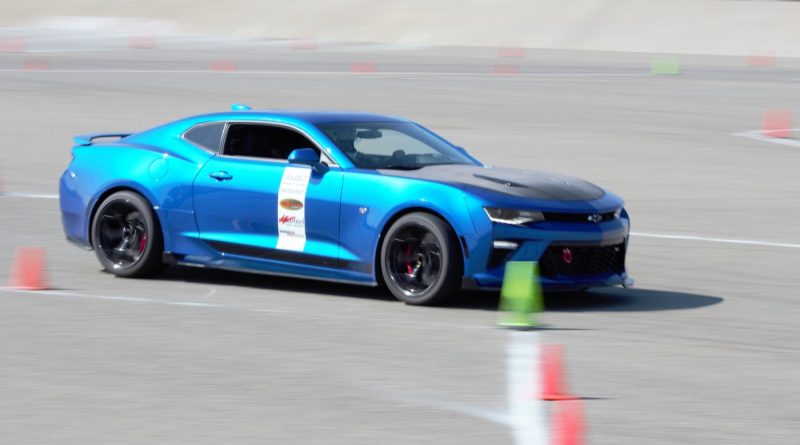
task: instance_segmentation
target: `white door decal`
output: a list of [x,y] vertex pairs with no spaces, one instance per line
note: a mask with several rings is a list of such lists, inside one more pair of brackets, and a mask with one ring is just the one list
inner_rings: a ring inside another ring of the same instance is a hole
[[307,168],[287,167],[283,173],[278,193],[278,235],[277,248],[286,250],[303,251],[306,242],[305,221],[305,215],[306,193],[312,169]]

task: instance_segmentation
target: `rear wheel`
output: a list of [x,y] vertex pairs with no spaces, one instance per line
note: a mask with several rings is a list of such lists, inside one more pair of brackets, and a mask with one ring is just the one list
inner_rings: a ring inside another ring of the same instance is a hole
[[389,228],[382,243],[380,261],[383,280],[389,290],[396,298],[409,304],[420,305],[428,305],[440,303],[453,296],[459,291],[461,278],[461,258],[457,239],[451,228],[441,218],[425,213],[411,213],[400,218]]
[[100,262],[106,270],[118,276],[129,277],[143,277],[158,273],[163,267],[162,259],[163,243],[161,232],[151,206],[140,194],[127,191],[120,191],[109,196],[100,204],[92,224],[92,244]]

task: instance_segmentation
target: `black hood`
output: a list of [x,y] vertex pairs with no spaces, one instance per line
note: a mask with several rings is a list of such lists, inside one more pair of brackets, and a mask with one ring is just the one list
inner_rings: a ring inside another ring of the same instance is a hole
[[603,189],[581,179],[552,173],[493,167],[485,167],[466,164],[455,164],[424,167],[416,170],[393,170],[385,169],[379,170],[382,174],[389,175],[423,179],[455,185],[460,185],[465,188],[476,187],[525,198],[548,200],[573,201],[589,201],[601,198],[606,194]]

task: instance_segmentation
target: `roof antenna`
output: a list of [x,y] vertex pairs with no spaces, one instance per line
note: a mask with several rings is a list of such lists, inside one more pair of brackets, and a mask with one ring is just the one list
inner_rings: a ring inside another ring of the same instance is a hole
[[249,106],[242,104],[232,104],[231,106],[231,110],[234,111],[246,111],[251,110],[253,109]]

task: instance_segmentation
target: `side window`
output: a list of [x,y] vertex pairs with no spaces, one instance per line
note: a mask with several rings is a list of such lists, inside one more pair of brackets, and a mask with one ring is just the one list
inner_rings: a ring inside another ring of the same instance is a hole
[[224,154],[231,156],[242,156],[275,159],[287,159],[292,150],[300,148],[317,148],[310,140],[301,134],[291,129],[276,126],[253,124],[231,124],[228,129],[224,147]]
[[195,144],[213,151],[215,152],[219,151],[221,139],[225,124],[223,123],[213,123],[209,124],[201,124],[194,127],[185,133],[184,138]]

